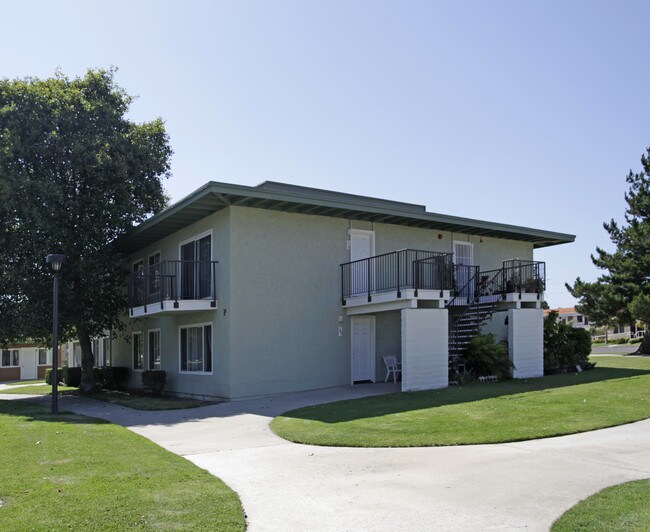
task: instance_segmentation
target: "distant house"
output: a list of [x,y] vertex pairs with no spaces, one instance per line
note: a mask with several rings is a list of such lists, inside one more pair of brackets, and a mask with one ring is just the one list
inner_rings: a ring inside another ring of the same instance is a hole
[[558,312],[558,320],[561,322],[567,323],[571,325],[575,328],[590,328],[589,320],[586,316],[576,311],[575,307],[568,308],[564,308],[548,309],[544,311],[544,318],[552,311]]
[[558,320],[571,325],[576,328],[592,329],[593,338],[612,339],[631,338],[643,336],[644,330],[641,324],[629,325],[615,325],[606,329],[597,327],[592,323],[590,323],[588,317],[576,311],[575,307],[565,308],[549,309],[544,311],[545,318],[552,310],[558,313]]
[[9,381],[31,379],[39,379],[44,378],[45,370],[51,367],[52,359],[52,350],[31,342],[26,342],[22,343],[16,343],[5,347],[0,350],[0,381]]
[[534,260],[534,249],[574,241],[573,235],[427,212],[424,206],[266,181],[255,187],[211,182],[144,222],[115,244],[131,261],[126,339],[112,340],[112,365],[131,367],[130,387],[141,386],[140,372],[149,368],[166,370],[168,391],[181,395],[234,398],[323,388],[356,383],[383,381],[386,372],[382,356],[395,355],[402,363],[402,391],[447,387],[449,371],[459,365],[459,353],[479,328],[507,340],[518,378],[543,375],[543,325],[541,304],[545,280],[545,264]]

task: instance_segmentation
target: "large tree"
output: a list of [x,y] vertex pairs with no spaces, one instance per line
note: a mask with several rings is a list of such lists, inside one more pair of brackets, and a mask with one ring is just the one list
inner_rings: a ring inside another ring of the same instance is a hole
[[60,336],[62,340],[78,338],[82,352],[82,392],[89,392],[95,387],[91,338],[108,330],[119,330],[126,305],[127,261],[109,244],[136,224],[163,208],[166,201],[161,179],[169,176],[171,151],[162,119],[137,124],[126,118],[132,99],[114,80],[115,70],[90,70],[82,77],[71,79],[59,73],[51,79],[0,80],[0,280],[0,341],[13,341],[27,337],[51,342],[52,305],[52,276],[43,260],[48,253],[62,253],[68,257],[60,276]]
[[594,283],[584,282],[579,277],[573,285],[566,285],[571,294],[579,300],[577,310],[585,314],[597,324],[608,325],[613,320],[621,324],[633,324],[637,319],[646,322],[646,335],[638,351],[650,355],[650,334],[648,330],[650,314],[650,147],[647,151],[641,158],[642,171],[637,173],[630,171],[626,179],[629,186],[625,199],[627,206],[624,216],[625,224],[619,224],[613,219],[603,225],[616,249],[611,253],[597,247],[596,255],[592,255],[592,262],[604,272]]

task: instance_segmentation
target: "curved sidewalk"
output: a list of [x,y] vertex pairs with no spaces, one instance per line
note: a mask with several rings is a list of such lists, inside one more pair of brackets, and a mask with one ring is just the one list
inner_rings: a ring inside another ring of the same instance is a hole
[[358,396],[392,391],[391,384],[340,388],[220,404],[187,411],[143,412],[91,400],[67,397],[61,398],[61,408],[119,423],[219,476],[240,495],[252,531],[309,530],[481,530],[548,530],[554,520],[580,500],[609,485],[650,477],[650,420],[596,431],[561,437],[506,444],[427,448],[362,449],[306,446],[290,443],[274,435],[267,424],[274,416],[292,408]]

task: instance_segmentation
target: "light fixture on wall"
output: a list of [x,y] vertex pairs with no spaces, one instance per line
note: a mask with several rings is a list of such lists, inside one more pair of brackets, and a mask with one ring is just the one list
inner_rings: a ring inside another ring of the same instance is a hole
[[443,236],[440,232],[438,235],[438,239],[442,239],[443,237]]

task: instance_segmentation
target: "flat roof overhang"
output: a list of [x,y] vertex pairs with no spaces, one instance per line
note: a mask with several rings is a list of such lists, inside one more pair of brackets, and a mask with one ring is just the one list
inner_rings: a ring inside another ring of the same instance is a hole
[[209,215],[231,206],[256,208],[390,224],[530,242],[537,248],[573,242],[575,235],[427,212],[424,206],[418,205],[273,182],[266,182],[254,187],[215,182],[210,182],[189,195],[153,216],[116,241],[115,245],[122,252],[128,254],[159,240]]

